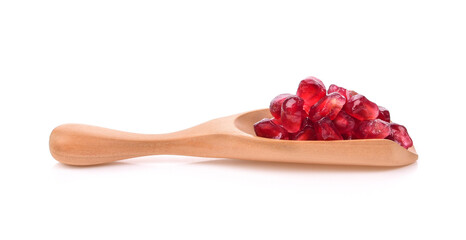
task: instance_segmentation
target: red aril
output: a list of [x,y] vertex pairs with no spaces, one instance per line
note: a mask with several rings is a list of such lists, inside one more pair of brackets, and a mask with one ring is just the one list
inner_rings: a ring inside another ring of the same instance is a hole
[[367,98],[360,94],[359,94],[352,96],[347,102],[344,109],[351,116],[359,120],[372,120],[377,118],[379,114],[379,110],[377,104],[374,103],[368,100]]
[[313,105],[309,111],[309,117],[311,121],[315,122],[319,120],[324,117],[327,117],[332,120],[336,117],[345,104],[346,100],[344,96],[339,93],[335,92],[333,93],[328,94],[330,95],[325,96],[320,100],[314,106]]
[[390,126],[391,131],[389,136],[386,138],[396,142],[402,146],[403,147],[407,149],[412,146],[413,146],[413,142],[408,133],[406,128],[403,126],[395,123],[391,123]]
[[342,135],[344,134],[349,137],[346,137],[345,139],[349,138],[353,130],[355,129],[356,123],[355,119],[349,115],[344,111],[340,111],[336,117],[333,121],[333,122],[335,126]]
[[358,94],[358,93],[352,90],[347,90],[347,96],[348,96],[347,100],[348,100],[353,96]]
[[355,132],[356,137],[360,139],[383,139],[387,137],[390,133],[390,128],[389,123],[379,119],[374,119],[376,120],[367,120],[360,122],[358,127]]
[[289,135],[287,131],[282,127],[274,123],[273,120],[265,118],[258,122],[254,124],[254,130],[257,136],[262,137],[276,139],[289,139]]
[[319,140],[343,140],[342,136],[341,135],[336,128],[333,123],[329,118],[324,117],[317,122],[316,122],[314,126],[315,126],[316,138]]
[[309,119],[307,116],[303,121],[301,127],[300,131],[293,133],[290,134],[290,139],[295,140],[316,140],[316,136],[315,131],[313,124]]
[[281,94],[277,96],[270,102],[270,106],[269,108],[272,115],[274,117],[277,119],[280,119],[281,115],[281,110],[283,101],[288,97],[293,95],[292,94],[284,93],[286,94]]
[[390,122],[390,112],[385,108],[381,106],[377,107],[379,108],[379,114],[377,118],[387,122]]
[[346,88],[340,87],[334,84],[331,84],[328,89],[328,93],[338,92],[339,93],[343,95],[348,100],[353,96],[357,94],[358,93],[352,90],[347,90]]
[[282,125],[282,123],[280,119],[275,118],[271,118],[271,119],[273,122],[274,123],[278,125]]
[[291,134],[290,139],[295,140],[317,140],[315,130],[312,125],[306,125],[306,126],[302,128],[303,129],[297,132],[298,133]]
[[305,110],[308,112],[311,107],[323,97],[326,95],[326,90],[324,85],[321,80],[315,77],[309,77],[301,81],[298,87],[296,95],[303,99],[305,103]]
[[337,92],[344,96],[347,100],[348,98],[349,100],[348,93],[347,89],[346,89],[342,87],[340,87],[334,84],[331,84],[328,89],[328,94],[332,93]]
[[303,110],[304,100],[297,96],[293,95],[288,97],[283,101],[280,120],[281,120],[283,126],[289,133],[293,133],[298,132],[301,128],[303,120],[307,117],[305,111]]
[[350,132],[351,133],[347,133],[341,134],[344,140],[348,140],[357,139],[356,137],[355,139],[354,133]]

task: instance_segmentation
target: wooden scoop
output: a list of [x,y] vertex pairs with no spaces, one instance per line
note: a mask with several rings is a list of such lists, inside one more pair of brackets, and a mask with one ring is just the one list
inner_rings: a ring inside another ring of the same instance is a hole
[[247,160],[299,163],[350,165],[381,166],[400,166],[410,164],[417,160],[418,156],[413,146],[407,150],[392,141],[383,139],[327,141],[297,141],[268,139],[255,136],[253,128],[254,123],[266,117],[271,117],[268,109],[262,109],[212,120],[197,126],[177,132],[166,134],[138,134],[79,124],[67,124],[59,126],[53,130],[50,136],[50,150],[53,157],[60,162],[71,165],[96,165],[136,157],[152,155],[180,155],[204,157],[229,158]]

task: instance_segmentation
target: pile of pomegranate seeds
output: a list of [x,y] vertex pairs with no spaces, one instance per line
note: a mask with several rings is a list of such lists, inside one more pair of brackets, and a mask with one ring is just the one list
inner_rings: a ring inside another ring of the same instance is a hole
[[257,136],[268,138],[290,140],[340,140],[363,139],[388,139],[396,142],[406,149],[414,145],[404,126],[390,122],[390,114],[387,109],[376,104],[357,92],[332,84],[327,91],[322,81],[315,77],[308,77],[300,82],[296,95],[288,94],[280,94],[271,101],[270,105],[271,119],[264,119],[254,124],[254,129]]

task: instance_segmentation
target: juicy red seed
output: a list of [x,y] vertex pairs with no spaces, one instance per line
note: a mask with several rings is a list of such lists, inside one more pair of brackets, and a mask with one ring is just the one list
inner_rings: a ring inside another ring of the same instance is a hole
[[353,133],[343,133],[345,134],[341,134],[344,140],[349,140],[356,139]]
[[270,102],[270,106],[269,108],[272,115],[274,117],[277,119],[280,119],[281,115],[281,110],[283,101],[288,97],[293,95],[291,94],[285,93],[287,94],[281,94],[277,96]]
[[334,84],[333,84],[329,86],[328,93],[338,92],[339,93],[343,95],[348,100],[353,96],[357,94],[358,93],[352,90],[348,90],[342,87],[340,87]]
[[366,120],[361,122],[355,132],[357,138],[362,139],[383,139],[387,137],[390,133],[390,128],[389,123],[379,119],[374,119],[376,120]]
[[318,140],[343,140],[343,138],[336,128],[333,123],[330,119],[325,117],[318,121],[315,125],[316,136]]
[[365,97],[362,95],[359,94],[352,96],[347,102],[345,106],[345,111],[351,116],[359,120],[372,120],[377,118],[379,114],[379,110],[377,104],[374,103],[370,101]]
[[379,108],[379,114],[377,118],[387,122],[390,122],[390,112],[385,108],[381,106],[377,107]]
[[349,92],[345,88],[337,86],[338,85],[333,84],[329,86],[328,90],[328,94],[332,93],[337,92],[344,96],[347,99],[351,98],[349,96]]
[[280,121],[281,119],[283,127],[289,132],[292,133],[298,132],[301,128],[303,120],[307,117],[303,109],[304,101],[298,96],[293,95],[288,97],[283,101]]
[[344,134],[348,134],[352,132],[355,128],[356,126],[356,122],[354,118],[349,115],[345,112],[344,111],[340,111],[336,117],[333,121],[333,122],[335,126],[339,131],[340,133]]
[[304,100],[305,104],[305,110],[308,112],[311,107],[323,97],[326,95],[326,91],[325,86],[322,82],[322,81],[317,78],[313,77],[308,77],[300,82],[299,87],[298,85],[297,93],[296,95],[300,97]]
[[302,129],[307,126],[309,125],[312,126],[312,122],[310,121],[309,117],[307,117],[302,121],[302,125],[301,127]]
[[283,128],[280,126],[276,124],[270,119],[265,118],[260,121],[254,124],[254,130],[257,136],[262,137],[276,139],[289,139],[289,135],[287,131]]
[[338,92],[333,92],[335,93],[330,93],[329,95],[325,96],[318,102],[313,106],[311,108],[309,111],[309,117],[311,121],[315,122],[319,120],[324,117],[327,117],[332,120],[336,117],[345,104],[346,102],[346,98]]
[[348,101],[352,96],[359,94],[358,93],[352,90],[347,90],[347,92],[348,96],[347,94],[348,98],[347,97]]
[[403,147],[407,149],[412,146],[413,146],[413,142],[408,133],[406,128],[403,126],[395,123],[391,123],[390,126],[391,131],[389,136],[386,138],[396,142],[402,146]]
[[273,118],[271,119],[273,122],[274,123],[277,125],[281,125],[282,124],[281,120],[276,118]]
[[317,140],[315,130],[311,125],[307,125],[301,130],[296,133],[292,134],[291,133],[290,139],[295,140]]

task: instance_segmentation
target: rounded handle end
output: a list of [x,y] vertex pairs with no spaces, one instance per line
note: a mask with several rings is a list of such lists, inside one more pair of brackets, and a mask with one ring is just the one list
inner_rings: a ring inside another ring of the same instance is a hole
[[57,127],[50,133],[49,146],[51,154],[56,160],[67,165],[84,166],[102,164],[142,155],[128,148],[128,142],[131,147],[131,134],[114,130],[91,126],[78,124],[65,124]]

